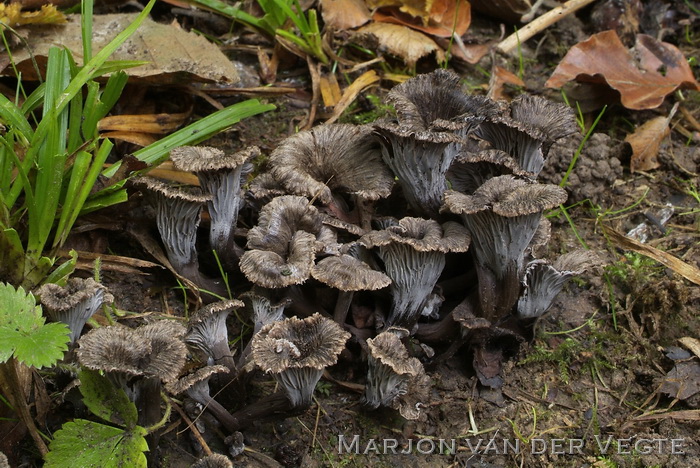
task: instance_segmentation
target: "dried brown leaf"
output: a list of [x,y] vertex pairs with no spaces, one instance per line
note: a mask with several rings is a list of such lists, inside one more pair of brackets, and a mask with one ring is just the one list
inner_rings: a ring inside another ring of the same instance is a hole
[[438,37],[452,37],[453,34],[460,36],[464,35],[468,29],[471,22],[471,12],[469,3],[462,0],[435,0],[426,22],[407,14],[396,8],[383,9],[374,13],[373,18],[376,21],[402,25],[424,32],[427,34]]
[[22,11],[23,6],[19,3],[0,3],[0,29],[3,29],[2,25],[6,25],[15,28],[19,26],[33,24],[59,24],[67,22],[64,14],[57,10],[56,5],[42,5],[40,11]]
[[494,100],[501,100],[505,99],[504,88],[507,83],[514,86],[526,87],[524,81],[516,75],[502,67],[495,65],[492,70],[489,87],[488,97]]
[[427,24],[433,4],[436,0],[366,0],[367,6],[371,9],[375,9],[385,7],[398,7],[400,11],[414,17],[421,18],[426,26]]
[[642,34],[638,34],[635,47],[632,52],[624,46],[615,31],[605,31],[594,35],[571,48],[544,86],[553,88],[560,87],[572,80],[591,83],[605,83],[620,93],[622,103],[625,107],[636,110],[656,108],[663,102],[665,96],[680,88],[700,90],[700,86],[696,80],[683,54],[674,46]]
[[660,164],[658,160],[659,147],[664,138],[670,134],[669,122],[666,117],[661,116],[652,119],[637,128],[634,133],[628,135],[624,140],[632,146],[632,154],[630,164],[630,168],[631,172],[640,171],[645,171],[658,168]]
[[361,26],[366,23],[371,19],[370,11],[362,0],[321,0],[322,17],[326,26],[332,29],[342,31],[355,28]]
[[354,37],[360,39],[372,38],[377,41],[379,46],[384,48],[391,54],[401,58],[411,68],[419,59],[432,53],[435,53],[438,63],[444,61],[444,51],[433,40],[421,33],[399,25],[378,22],[372,23],[359,29]]
[[[130,77],[130,82],[134,81],[163,84],[180,84],[192,81],[217,82],[235,82],[239,80],[235,67],[216,45],[209,42],[202,36],[182,30],[177,24],[160,24],[146,18],[139,28],[110,58],[110,60],[140,60],[149,62],[148,64],[126,70]],[[82,56],[82,39],[79,15],[69,15],[69,22],[64,25],[47,25],[27,26],[29,48],[40,64],[44,64],[50,47],[63,46],[70,50],[79,63]],[[96,54],[101,49],[136,18],[137,14],[109,14],[93,16],[93,50]],[[24,78],[37,79],[28,49],[13,51],[13,57],[18,70]]]

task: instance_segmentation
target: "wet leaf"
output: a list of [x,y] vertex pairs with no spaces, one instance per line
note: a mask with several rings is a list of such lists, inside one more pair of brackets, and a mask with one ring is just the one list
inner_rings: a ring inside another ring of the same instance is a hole
[[[176,24],[162,24],[146,19],[134,35],[127,40],[109,59],[113,60],[146,61],[150,63],[126,70],[131,81],[135,80],[142,82],[171,84],[195,81],[214,82],[238,82],[238,75],[232,63],[218,48],[203,37],[183,30]],[[56,25],[26,26],[30,33],[28,37],[29,48],[40,64],[45,62],[49,47],[60,45],[69,49],[79,63],[82,56],[82,41],[79,15],[69,15],[69,22],[64,25]],[[136,14],[95,15],[93,22],[93,51],[99,51],[120,32],[135,20]],[[18,70],[26,78],[37,79],[27,48],[12,52]]]
[[469,3],[462,0],[435,0],[427,17],[427,22],[402,12],[400,9],[394,8],[381,10],[374,13],[373,18],[376,21],[403,25],[426,33],[433,36],[442,37],[452,37],[453,34],[460,36],[464,35],[468,29],[471,21],[471,12]]
[[591,83],[605,83],[620,93],[622,103],[625,107],[636,110],[656,108],[661,104],[666,96],[679,88],[700,90],[699,85],[682,53],[674,46],[643,34],[637,35],[635,48],[631,51],[626,48],[614,31],[605,31],[594,35],[571,48],[544,86],[554,88],[560,87],[572,80]]
[[355,28],[361,26],[366,23],[371,19],[370,11],[362,0],[321,0],[322,17],[326,26],[336,30],[342,31]]
[[397,25],[385,23],[372,23],[359,29],[354,38],[361,39],[372,39],[376,41],[381,49],[385,49],[390,54],[401,58],[411,68],[419,59],[432,53],[436,53],[436,59],[438,63],[444,61],[444,51],[431,39],[423,34],[405,27]]
[[501,100],[505,99],[504,89],[506,84],[522,87],[525,87],[525,82],[516,75],[502,67],[498,66],[493,66],[489,88],[488,97],[494,100]]
[[669,123],[666,117],[660,116],[646,122],[625,138],[625,142],[629,143],[632,148],[632,154],[630,164],[630,168],[631,172],[640,171],[645,171],[658,168],[660,165],[658,158],[659,148],[661,143],[670,133]]
[[[21,11],[23,6],[19,3],[2,3],[0,6],[0,23],[13,27],[32,24],[58,24],[67,22],[64,14],[57,10],[55,5],[43,5],[39,11]],[[4,29],[1,24],[0,29]]]
[[422,19],[425,25],[427,25],[431,10],[434,2],[440,0],[366,0],[367,6],[371,9],[375,9],[385,7],[397,7],[402,12],[414,17],[417,17]]
[[666,394],[672,398],[676,398],[682,400],[688,399],[700,391],[700,364],[695,361],[678,362],[675,367],[667,374],[661,386],[660,391]]

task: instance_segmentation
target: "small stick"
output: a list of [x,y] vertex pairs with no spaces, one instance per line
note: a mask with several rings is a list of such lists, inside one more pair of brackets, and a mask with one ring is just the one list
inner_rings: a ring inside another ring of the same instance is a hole
[[204,452],[207,456],[212,455],[212,452],[208,445],[194,424],[190,419],[184,412],[176,403],[172,402],[172,406],[179,414],[192,432],[194,436],[200,444]]
[[532,37],[558,21],[596,0],[569,0],[564,4],[549,11],[526,25],[518,31],[512,34],[498,44],[496,48],[499,51],[507,54],[516,49],[519,42],[523,43]]

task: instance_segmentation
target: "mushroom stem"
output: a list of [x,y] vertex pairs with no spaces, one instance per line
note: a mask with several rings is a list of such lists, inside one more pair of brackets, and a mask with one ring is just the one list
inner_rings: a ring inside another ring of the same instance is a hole
[[280,417],[287,417],[303,413],[310,406],[293,406],[285,393],[281,391],[267,396],[253,403],[234,413],[232,417],[236,422],[236,426],[239,431],[249,426],[256,421],[263,421]]
[[334,320],[341,325],[345,323],[349,309],[353,299],[354,295],[354,291],[340,291],[337,299],[334,311]]
[[438,343],[451,342],[454,336],[458,334],[459,328],[453,318],[453,310],[437,322],[429,323],[419,323],[414,337],[422,342],[433,343]]
[[[231,372],[225,375],[228,376],[235,376],[237,371],[237,367],[234,361],[232,352],[227,342],[223,341],[215,343],[212,348],[214,363],[223,365],[228,368]],[[230,378],[225,380],[231,380]]]
[[136,405],[139,413],[138,424],[144,427],[148,427],[158,422],[161,418],[160,406],[161,394],[161,383],[159,378],[147,377],[137,381],[138,388]]
[[241,426],[238,419],[231,414],[226,408],[214,399],[208,395],[201,398],[198,402],[203,405],[207,410],[213,414],[216,418],[228,431],[233,432],[240,430]]

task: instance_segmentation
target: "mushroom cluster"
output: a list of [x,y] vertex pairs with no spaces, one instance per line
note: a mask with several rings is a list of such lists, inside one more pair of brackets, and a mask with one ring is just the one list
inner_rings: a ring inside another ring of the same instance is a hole
[[[454,72],[440,70],[405,81],[388,94],[396,116],[368,125],[329,124],[295,134],[282,142],[262,165],[255,158],[261,152],[253,147],[229,156],[219,150],[203,147],[177,148],[171,155],[177,167],[197,173],[202,192],[143,177],[134,186],[153,195],[156,220],[169,261],[178,273],[209,293],[199,296],[206,303],[190,316],[187,332],[176,332],[199,359],[199,367],[177,380],[168,372],[167,389],[174,394],[186,394],[231,432],[244,430],[256,421],[299,413],[311,404],[314,388],[326,369],[340,360],[363,369],[365,389],[362,400],[366,408],[392,407],[407,419],[419,418],[430,394],[424,363],[441,355],[466,350],[482,386],[497,387],[502,383],[501,364],[526,340],[524,329],[546,312],[568,278],[596,265],[595,257],[588,252],[572,252],[552,262],[535,257],[536,248],[549,240],[549,226],[542,214],[566,201],[568,195],[561,187],[536,182],[552,143],[577,131],[570,108],[538,97],[525,96],[506,104],[466,94]],[[231,285],[201,273],[198,252],[208,249],[215,251]],[[246,390],[257,369],[276,379],[278,391],[256,398]],[[251,330],[232,349],[228,334],[236,308],[240,309]],[[209,241],[196,239],[201,210],[207,205]],[[93,331],[81,340],[81,363],[88,358]],[[127,383],[145,371],[138,368],[126,369]],[[245,166],[251,162],[258,167],[251,173]],[[114,373],[116,366],[100,368]],[[135,351],[147,343],[134,344]]]

